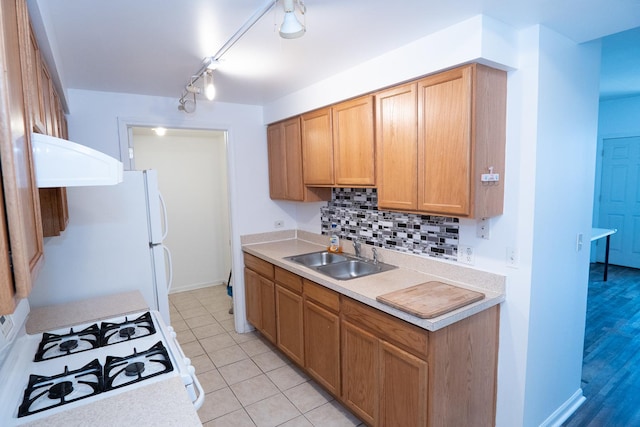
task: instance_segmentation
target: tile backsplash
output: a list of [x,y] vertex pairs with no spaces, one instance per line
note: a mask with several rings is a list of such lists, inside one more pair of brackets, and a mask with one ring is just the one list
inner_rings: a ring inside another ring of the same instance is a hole
[[332,199],[326,206],[321,208],[321,220],[322,234],[328,235],[331,228],[332,222],[338,224],[340,238],[352,240],[356,238],[368,244],[404,252],[450,260],[457,261],[457,253],[459,229],[459,218],[412,214],[377,210],[377,189],[367,188],[333,188],[332,193]]

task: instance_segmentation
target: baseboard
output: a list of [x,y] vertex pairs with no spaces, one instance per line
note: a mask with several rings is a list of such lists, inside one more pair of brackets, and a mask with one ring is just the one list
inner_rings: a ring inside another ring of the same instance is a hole
[[566,421],[582,404],[586,400],[580,387],[570,398],[547,418],[544,422],[540,424],[540,427],[560,427],[564,421]]
[[177,288],[172,286],[171,290],[170,290],[169,294],[178,293],[188,291],[205,288],[208,287],[224,285],[227,283],[225,282],[218,283],[214,283],[206,282],[208,283],[204,283],[194,284],[188,285]]

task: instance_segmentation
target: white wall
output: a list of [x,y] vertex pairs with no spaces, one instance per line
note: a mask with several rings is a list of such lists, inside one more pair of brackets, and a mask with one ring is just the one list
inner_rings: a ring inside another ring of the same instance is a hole
[[235,320],[240,333],[248,329],[245,317],[242,272],[243,265],[240,239],[241,235],[273,230],[273,221],[281,219],[294,228],[296,207],[294,203],[277,203],[269,200],[266,137],[262,107],[201,101],[192,115],[177,111],[177,98],[169,98],[77,90],[69,89],[68,94],[70,112],[68,116],[70,139],[104,152],[115,157],[120,158],[118,119],[126,119],[133,122],[170,128],[216,129],[228,131],[228,162],[232,236],[232,251],[234,279]]
[[158,184],[166,205],[169,231],[164,243],[171,251],[173,270],[171,293],[226,282],[231,265],[230,254],[230,235],[228,211],[226,149],[225,133],[220,131],[196,132],[175,130],[164,136],[139,134],[134,130],[133,142],[136,170],[153,169],[158,170]]
[[507,69],[516,67],[517,59],[512,29],[504,24],[491,18],[479,15],[373,59],[295,93],[279,99],[265,106],[265,123],[269,123],[368,92],[463,63],[477,61]]
[[[537,426],[575,393],[579,393],[588,282],[589,246],[595,165],[599,86],[600,44],[594,43],[577,46],[572,41],[540,26],[539,37],[539,77],[535,188],[535,210],[534,214],[529,347],[527,359],[525,426]],[[580,234],[583,241],[582,249],[578,250],[576,242]]]
[[[507,300],[501,307],[497,426],[534,426],[546,422],[550,425],[566,414],[564,406],[581,401],[580,380],[588,266],[588,244],[580,253],[575,250],[576,234],[581,233],[589,240],[597,113],[599,46],[578,46],[569,40],[542,27],[533,27],[519,33],[487,17],[476,17],[389,53],[265,106],[265,121],[270,122],[397,82],[474,60],[501,65],[505,69],[518,68],[509,72],[504,215],[491,219],[491,240],[477,239],[475,221],[461,220],[460,242],[475,247],[476,268],[505,275],[507,279]],[[317,231],[320,222],[306,208],[299,208],[298,227]],[[507,268],[505,260],[507,247],[517,248],[520,257],[518,268]]]

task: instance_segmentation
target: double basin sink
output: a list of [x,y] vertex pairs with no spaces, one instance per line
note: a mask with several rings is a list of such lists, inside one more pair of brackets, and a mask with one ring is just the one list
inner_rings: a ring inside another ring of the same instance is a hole
[[339,254],[326,251],[321,251],[287,257],[286,259],[313,269],[320,273],[337,280],[348,280],[388,271],[397,268],[396,266],[357,257],[345,254]]

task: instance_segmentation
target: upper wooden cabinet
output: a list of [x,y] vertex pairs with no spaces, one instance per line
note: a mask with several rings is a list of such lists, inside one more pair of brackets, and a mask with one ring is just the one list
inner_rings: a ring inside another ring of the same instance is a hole
[[307,188],[303,182],[303,168],[300,126],[300,117],[291,119],[273,124],[268,126],[267,132],[269,167],[269,186],[271,199],[278,200],[307,201],[314,201],[329,200],[331,196],[329,189],[317,188]]
[[417,210],[418,183],[417,140],[417,84],[414,82],[380,92],[375,96],[376,114],[377,182],[378,208],[412,211]]
[[[376,93],[376,112],[377,116],[376,139],[378,163],[378,208],[464,217],[484,218],[501,214],[503,210],[506,103],[506,72],[477,64],[473,64],[423,78],[416,82]],[[491,171],[501,177],[498,182],[482,182],[481,175]]]
[[[55,89],[45,62],[41,56],[35,35],[29,25],[27,16],[24,29],[21,33],[20,42],[20,52],[23,63],[24,93],[27,123],[26,128],[28,132],[42,133],[61,138],[68,138],[66,121],[61,101]],[[66,188],[47,188],[39,190],[39,194],[42,223],[42,232],[44,237],[59,236],[68,224],[68,214]]]
[[25,47],[28,52],[29,64],[27,73],[27,77],[29,98],[30,114],[32,121],[33,131],[40,133],[47,133],[45,107],[43,98],[44,94],[42,78],[42,63],[39,48],[33,31],[29,30],[29,34],[28,43]]
[[2,191],[4,207],[0,246],[3,250],[0,262],[0,274],[3,280],[0,284],[0,314],[11,313],[15,308],[17,299],[28,296],[43,255],[43,244],[39,200],[33,167],[29,120],[27,110],[26,93],[23,78],[28,58],[20,52],[21,40],[28,38],[28,18],[25,0],[2,0],[0,4],[1,30],[0,45],[0,69],[5,70],[0,76],[0,165],[2,172]]
[[371,94],[301,115],[304,176],[304,185],[317,186],[347,186],[362,187],[375,185],[375,164],[373,98]]

